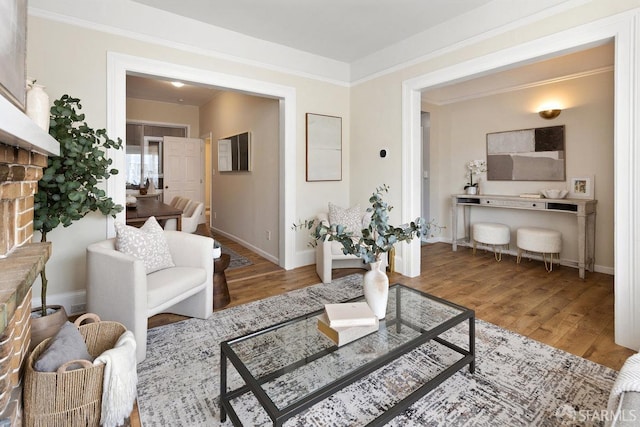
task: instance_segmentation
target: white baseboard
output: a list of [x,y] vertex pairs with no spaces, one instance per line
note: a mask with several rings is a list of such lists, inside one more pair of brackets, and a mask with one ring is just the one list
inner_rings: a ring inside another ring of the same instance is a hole
[[[611,275],[615,275],[615,271],[614,268],[606,266],[594,265],[594,271],[600,273]],[[578,260],[563,259],[565,258],[559,260],[560,265],[578,269]],[[542,256],[537,254],[533,254],[528,252],[523,257],[528,259],[529,258],[540,261],[543,261]],[[517,250],[513,249],[505,250],[502,253],[517,257]],[[488,250],[493,251],[493,247],[482,245],[478,245],[477,248],[481,250]],[[439,240],[452,245],[452,240],[448,239],[446,240]],[[457,246],[469,247],[465,245],[460,245],[460,242]]]
[[[86,312],[86,291],[73,291],[75,292],[70,292],[54,294],[48,294],[47,303],[48,306],[53,305],[60,305],[64,307],[67,314],[70,315],[80,314]],[[41,306],[41,300],[39,296],[32,298],[32,308],[39,307]]]
[[250,243],[243,240],[234,235],[212,227],[211,229],[216,233],[228,238],[240,244],[246,248],[251,250],[251,251],[256,253],[262,257],[279,266],[279,259],[261,249],[256,247]]

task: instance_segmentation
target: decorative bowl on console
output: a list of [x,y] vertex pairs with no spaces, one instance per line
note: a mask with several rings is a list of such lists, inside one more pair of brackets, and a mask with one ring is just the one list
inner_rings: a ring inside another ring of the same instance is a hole
[[568,190],[552,189],[544,189],[546,190],[541,190],[541,192],[545,198],[554,199],[560,199],[564,198],[568,194]]

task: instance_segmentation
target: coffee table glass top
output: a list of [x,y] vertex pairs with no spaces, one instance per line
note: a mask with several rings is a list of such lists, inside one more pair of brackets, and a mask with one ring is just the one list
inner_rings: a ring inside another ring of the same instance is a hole
[[[474,315],[472,311],[449,302],[401,285],[392,285],[390,289],[386,318],[380,322],[380,330],[339,348],[317,328],[317,316],[321,314],[322,310],[307,315],[228,342],[231,350],[277,408],[281,410],[346,377],[356,370],[383,357],[403,355],[416,339],[433,338]],[[353,301],[364,300],[363,296]]]

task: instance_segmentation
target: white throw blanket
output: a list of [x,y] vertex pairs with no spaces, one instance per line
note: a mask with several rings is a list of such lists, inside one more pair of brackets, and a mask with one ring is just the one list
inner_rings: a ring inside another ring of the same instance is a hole
[[136,343],[132,331],[125,331],[118,340],[114,348],[105,351],[94,360],[94,364],[105,363],[103,386],[101,425],[105,427],[115,427],[123,424],[125,419],[131,414],[136,397],[137,383],[136,356]]
[[628,357],[619,373],[611,391],[607,409],[609,414],[611,415],[615,414],[615,416],[607,420],[606,426],[611,425],[619,415],[621,399],[620,398],[624,392],[640,392],[640,353]]

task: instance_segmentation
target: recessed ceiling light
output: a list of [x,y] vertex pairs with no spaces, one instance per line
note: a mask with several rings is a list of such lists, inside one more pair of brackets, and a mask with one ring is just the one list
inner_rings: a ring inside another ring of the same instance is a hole
[[175,87],[180,88],[184,86],[184,83],[178,81],[174,81],[170,83]]

